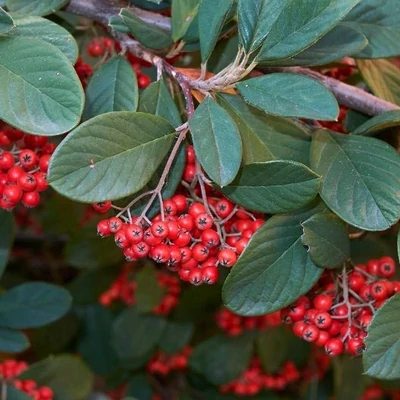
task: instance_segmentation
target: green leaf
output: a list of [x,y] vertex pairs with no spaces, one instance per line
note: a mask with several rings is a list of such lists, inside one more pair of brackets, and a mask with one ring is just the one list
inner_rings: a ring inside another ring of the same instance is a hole
[[9,385],[7,385],[7,395],[6,399],[9,400],[31,400],[32,398],[23,392],[18,390],[13,386]]
[[[56,135],[69,131],[77,125],[80,119],[83,107],[83,91],[78,77],[68,58],[56,47],[36,38],[18,37],[9,37],[0,39],[0,53],[3,55],[0,60],[0,90],[2,94],[0,101],[0,118],[22,130],[32,133],[46,135]],[[23,64],[20,60],[24,60]]]
[[201,164],[205,171],[214,182],[221,186],[225,186],[233,181],[239,170],[242,157],[242,144],[239,132],[234,122],[226,111],[214,101],[211,97],[207,97],[198,107],[195,112],[189,123],[191,133],[196,154]]
[[363,361],[365,373],[370,376],[377,379],[400,379],[400,320],[399,316],[400,300],[400,294],[396,294],[383,305],[376,313],[373,320],[369,326],[368,331],[368,335],[365,340],[366,350],[363,355]]
[[75,64],[79,54],[79,51],[77,43],[74,37],[65,29],[61,26],[47,19],[39,17],[30,16],[25,18],[20,18],[15,21],[16,26],[12,31],[8,33],[8,36],[28,38],[37,38],[55,46],[66,55],[72,64]]
[[146,113],[153,114],[164,118],[172,124],[176,128],[181,125],[182,121],[177,107],[165,83],[164,79],[161,79],[149,85],[144,92],[140,95],[139,111]]
[[301,66],[314,66],[325,65],[349,56],[362,49],[369,43],[365,36],[358,31],[342,23],[340,23],[318,41],[310,47],[302,51],[293,57],[288,59],[274,62],[274,64],[282,66],[290,66],[294,65]]
[[5,328],[0,328],[0,351],[4,353],[18,353],[23,351],[27,349],[30,345],[29,341],[27,337],[24,333],[14,330]]
[[359,58],[384,58],[396,56],[400,54],[400,22],[398,16],[400,9],[398,0],[387,0],[383,2],[380,0],[363,0],[347,15],[344,21],[350,26],[353,27],[367,37],[369,44],[361,51],[354,55]]
[[302,229],[301,224],[322,207],[318,207],[299,211],[293,215],[274,216],[267,221],[254,235],[245,250],[239,258],[225,282],[222,293],[224,303],[231,311],[244,316],[267,314],[281,309],[289,305],[299,297],[308,291],[317,281],[324,270],[314,265],[301,242]]
[[400,158],[396,151],[387,143],[373,138],[351,135],[338,134],[325,130],[320,130],[314,134],[311,149],[311,166],[323,179],[320,195],[331,210],[348,223],[361,229],[373,231],[386,230],[400,219],[400,199],[397,194],[400,190]]
[[358,60],[357,65],[365,81],[375,95],[383,99],[398,105],[400,105],[400,69],[393,63],[388,60]]
[[6,267],[14,239],[15,229],[15,225],[14,221],[13,214],[9,212],[4,210],[0,210],[0,222],[1,220],[0,229],[0,278],[3,273]]
[[368,135],[373,134],[382,130],[397,126],[400,126],[400,110],[392,110],[394,111],[389,111],[381,114],[370,119],[366,122],[357,128],[352,134],[361,135]]
[[234,3],[234,0],[220,0],[217,8],[215,4],[215,0],[201,0],[198,13],[199,23],[199,31],[201,51],[201,59],[203,63],[208,60],[217,42],[227,17]]
[[236,337],[229,337],[221,335],[215,336],[201,343],[195,347],[189,362],[189,366],[197,372],[202,374],[210,382],[215,385],[220,385],[228,383],[239,377],[247,367],[251,359],[253,348],[253,336],[249,334]]
[[18,14],[35,15],[42,16],[50,14],[61,8],[67,4],[70,0],[6,0],[7,7],[10,12],[14,12]]
[[273,115],[278,115],[286,117],[297,117],[322,120],[336,120],[339,112],[339,107],[335,98],[332,93],[328,90],[319,82],[311,78],[299,75],[286,73],[274,73],[265,76],[253,78],[237,84],[238,89],[247,102],[263,111]]
[[0,325],[3,327],[19,329],[32,328],[48,324],[62,317],[70,308],[72,299],[68,292],[61,287],[47,283],[35,282],[22,284],[9,290],[0,296]]
[[169,354],[175,354],[179,352],[189,343],[193,333],[194,329],[193,323],[189,322],[177,322],[168,320],[167,325],[163,334],[160,341],[159,345],[161,350]]
[[287,5],[287,1],[277,0],[254,0],[250,1],[246,0],[238,0],[238,17],[240,44],[242,44],[247,53],[251,53],[261,46],[264,40],[270,32],[282,12]]
[[130,29],[128,27],[124,22],[119,15],[112,15],[109,19],[108,25],[112,31],[122,33],[130,33]]
[[293,335],[292,331],[285,326],[279,326],[277,327],[273,327],[259,333],[256,344],[257,344],[257,352],[264,370],[270,374],[277,374],[281,369],[286,361],[291,360],[299,367],[303,367],[308,361],[310,354],[310,347],[308,343]]
[[52,357],[31,365],[27,371],[20,376],[21,379],[32,379],[40,386],[49,386],[53,391],[57,400],[83,400],[87,399],[92,389],[94,378],[92,373],[79,357],[65,354]]
[[172,37],[174,41],[178,41],[180,39],[184,36],[193,20],[197,14],[199,7],[200,0],[173,0],[172,3],[171,17],[172,29]]
[[318,266],[331,269],[339,266],[350,257],[350,242],[347,231],[346,224],[335,215],[331,213],[323,212],[314,215],[302,223],[303,228],[302,243],[308,247],[312,261]]
[[361,399],[366,387],[365,383],[365,379],[363,376],[363,368],[361,358],[339,357],[341,358],[334,358],[333,368],[334,372],[334,387],[335,399],[338,400]]
[[265,37],[264,43],[257,57],[258,61],[275,60],[283,59],[294,56],[301,51],[309,47],[338,24],[360,0],[319,0],[316,2],[313,0],[301,0],[297,1],[289,0],[279,1],[280,6],[277,10],[277,14],[272,14],[273,24],[269,29],[268,33]]
[[235,203],[253,211],[257,211],[269,214],[286,213],[300,208],[304,206],[317,196],[320,184],[320,177],[307,167],[299,163],[290,161],[284,161],[280,160],[263,163],[249,164],[241,169],[236,179],[229,185],[222,189],[222,193]]
[[53,154],[48,176],[48,180],[52,187],[66,197],[83,202],[97,202],[107,200],[113,200],[126,197],[140,190],[150,179],[167,153],[174,139],[175,130],[168,122],[159,117],[148,114],[129,112],[113,112],[98,116],[84,123],[68,135]]
[[13,18],[2,8],[0,6],[0,34],[5,34],[10,32],[15,26]]
[[138,89],[136,75],[132,67],[124,57],[119,55],[112,58],[100,67],[92,77],[86,90],[86,103],[83,118],[87,120],[101,114],[114,111],[136,111],[138,102]]
[[150,352],[154,350],[160,340],[166,325],[166,320],[159,316],[144,314],[139,314],[135,308],[128,308],[117,317],[113,325],[113,335],[112,342],[119,358],[123,360],[133,358],[137,358],[145,356]]
[[298,125],[288,119],[268,115],[263,112],[248,105],[241,96],[225,94],[219,94],[217,98],[222,107],[228,112],[236,124],[242,137],[243,149],[243,163],[248,164],[283,159],[296,161],[305,164],[309,164],[309,156],[311,137]]
[[151,263],[147,264],[136,274],[135,279],[137,286],[135,293],[136,303],[135,303],[137,307],[140,312],[151,312],[156,306],[160,304],[166,293],[166,291],[158,282],[156,271],[155,267]]
[[142,43],[146,47],[153,49],[162,49],[171,46],[173,43],[170,32],[167,31],[155,25],[145,21],[138,17],[133,12],[128,9],[122,8],[119,15],[120,15],[123,21],[128,27],[137,40]]
[[133,376],[129,381],[125,393],[126,396],[131,396],[134,398],[142,400],[152,400],[153,396],[153,390],[146,375],[142,374],[138,374]]
[[79,336],[78,343],[78,351],[82,356],[85,361],[96,375],[104,376],[111,375],[116,369],[117,358],[114,350],[111,344],[111,329],[114,318],[111,311],[96,304],[78,308],[77,312],[81,321],[82,329]]
[[69,313],[62,318],[50,324],[34,330],[28,334],[31,341],[31,347],[37,359],[43,359],[55,353],[58,353],[65,349],[78,334],[79,330],[79,321],[77,317],[71,313]]
[[351,132],[355,130],[360,126],[368,121],[371,117],[365,114],[352,110],[348,110],[348,111],[345,118],[345,129],[347,132]]
[[111,238],[106,238],[100,239],[98,235],[97,236],[96,224],[91,223],[82,229],[76,230],[71,235],[64,249],[64,256],[68,264],[73,267],[85,269],[96,268],[103,268],[112,265],[114,266],[120,263],[123,259],[123,255],[120,249],[115,244],[114,240]]

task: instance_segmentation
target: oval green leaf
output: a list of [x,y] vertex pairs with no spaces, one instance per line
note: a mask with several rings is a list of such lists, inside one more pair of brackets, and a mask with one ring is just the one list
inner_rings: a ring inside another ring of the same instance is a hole
[[400,110],[392,110],[394,111],[389,111],[381,114],[372,118],[357,128],[352,134],[361,135],[370,135],[383,130],[386,129],[397,126],[400,126]]
[[247,102],[265,112],[274,115],[278,115],[286,117],[296,117],[323,120],[336,120],[339,112],[339,107],[334,95],[319,82],[311,78],[299,75],[286,73],[274,73],[265,76],[253,78],[237,84],[238,89]]
[[8,328],[21,329],[39,327],[50,323],[62,317],[71,308],[72,299],[68,291],[61,287],[47,283],[35,282],[30,283],[25,283],[9,290],[0,296],[0,326]]
[[150,179],[168,152],[175,135],[175,130],[168,122],[159,117],[148,114],[131,112],[113,112],[98,116],[84,123],[67,136],[54,153],[48,175],[48,180],[52,187],[65,196],[81,202],[97,202],[107,200],[113,200],[125,197],[139,191]]
[[21,375],[21,379],[30,379],[35,381],[40,386],[46,386],[52,389],[57,400],[84,400],[88,398],[93,387],[94,379],[93,374],[82,360],[77,356],[64,354],[62,355],[52,356],[44,360],[31,365],[28,370]]
[[77,125],[80,119],[83,107],[83,91],[78,77],[69,60],[60,50],[46,42],[35,38],[17,37],[9,37],[0,39],[0,52],[2,56],[0,60],[0,90],[2,94],[0,98],[0,118],[22,130],[32,133],[46,135],[56,135],[69,131]]
[[325,130],[320,130],[314,134],[311,149],[311,166],[322,178],[323,183],[320,191],[320,195],[331,210],[348,223],[361,229],[373,231],[386,230],[400,219],[400,157],[392,147],[384,142],[373,138],[351,135],[338,134]]
[[196,346],[190,358],[189,364],[192,369],[201,374],[210,382],[216,385],[220,385],[228,383],[238,378],[248,366],[253,352],[253,337],[249,334],[236,337],[228,337],[221,335],[215,336],[203,342]]
[[114,111],[136,111],[138,103],[138,88],[136,75],[132,67],[124,57],[119,55],[112,58],[99,68],[92,77],[86,90],[86,102],[83,117],[86,120],[101,114]]
[[19,14],[33,15],[42,16],[50,14],[61,8],[67,4],[70,0],[6,0],[6,4],[9,11]]
[[167,325],[163,334],[160,341],[159,346],[162,351],[172,355],[178,353],[189,343],[195,328],[193,322],[176,322],[172,320],[168,320]]
[[139,314],[136,308],[129,308],[122,312],[115,320],[113,326],[113,333],[112,342],[118,356],[121,360],[144,357],[155,349],[165,329],[166,324],[166,320],[161,317],[149,314]]
[[243,149],[243,160],[244,164],[250,164],[282,159],[296,161],[308,165],[311,140],[311,136],[297,124],[288,119],[272,116],[252,107],[245,102],[241,96],[226,94],[219,94],[217,98],[221,106],[229,113],[236,124],[242,137]]
[[217,8],[215,5],[215,0],[201,0],[198,13],[199,23],[199,31],[201,51],[201,58],[203,63],[207,61],[211,54],[216,44],[221,32],[226,19],[234,3],[234,0],[219,0]]
[[337,267],[350,258],[350,242],[345,223],[332,213],[324,212],[313,216],[302,223],[303,230],[302,243],[308,247],[312,261],[319,267],[332,269]]
[[354,56],[358,58],[386,58],[400,55],[400,19],[398,18],[399,8],[399,4],[398,0],[386,0],[383,2],[380,0],[362,0],[346,17],[344,22],[357,30],[367,37],[368,41],[368,45]]
[[4,9],[0,7],[0,34],[5,34],[10,32],[15,26],[13,19]]
[[239,315],[248,316],[267,314],[281,309],[289,305],[313,286],[322,274],[323,270],[314,265],[301,241],[302,230],[301,223],[318,211],[320,207],[313,209],[303,210],[291,215],[273,216],[257,231],[240,257],[225,281],[222,294],[224,303],[228,308]]
[[30,16],[30,17],[16,19],[15,24],[16,24],[15,29],[8,33],[8,36],[40,39],[49,43],[55,46],[66,55],[72,64],[75,64],[79,54],[78,46],[74,37],[65,29],[61,26],[47,19],[39,17]]
[[0,328],[0,351],[6,353],[17,353],[21,352],[25,350],[29,347],[29,341],[26,335],[22,332],[10,329],[4,328]]
[[390,299],[376,312],[375,316],[368,329],[368,335],[365,340],[366,350],[363,355],[363,361],[365,373],[370,376],[376,379],[400,379],[400,320],[399,316],[400,304],[400,294],[397,294]]
[[285,5],[280,11],[268,33],[257,57],[259,61],[286,59],[295,55],[304,49],[308,48],[340,22],[361,0],[319,0],[316,2],[313,0],[285,0],[281,2]]
[[201,164],[205,171],[212,180],[222,187],[232,182],[239,170],[242,157],[242,144],[240,134],[236,125],[228,113],[209,96],[199,105],[189,123],[191,133],[196,154]]
[[224,195],[236,203],[251,210],[271,214],[284,213],[298,209],[304,206],[312,200],[318,193],[321,178],[307,167],[299,163],[288,161],[271,161],[271,162],[252,164],[247,165],[241,169],[236,179],[228,186],[222,189]]
[[171,15],[172,31],[172,37],[174,41],[178,41],[180,39],[185,35],[194,19],[197,15],[199,7],[200,0],[173,0],[172,3]]

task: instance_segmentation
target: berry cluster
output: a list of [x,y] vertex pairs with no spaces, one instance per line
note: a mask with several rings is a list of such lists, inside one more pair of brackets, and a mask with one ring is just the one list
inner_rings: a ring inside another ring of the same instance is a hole
[[[230,268],[236,263],[238,257],[244,250],[255,231],[264,224],[264,220],[235,205],[210,186],[203,187],[204,198],[200,199],[199,195],[202,189],[196,180],[196,160],[193,148],[188,145],[187,154],[187,164],[184,171],[182,184],[177,194],[170,199],[163,201],[161,212],[150,221],[146,216],[135,217],[120,215],[100,221],[97,227],[97,232],[100,237],[114,235],[115,242],[123,251],[127,261],[133,261],[146,257],[152,258],[155,262],[165,264],[169,270],[177,272],[182,280],[197,285],[204,284],[213,284],[218,281],[219,273],[218,266]],[[95,210],[101,213],[107,212],[112,206],[111,202],[103,202],[94,205]]]
[[[130,264],[126,264],[119,275],[107,290],[100,295],[99,300],[100,304],[106,307],[110,306],[115,301],[120,301],[129,306],[134,305],[136,301],[135,294],[138,285],[134,278],[134,271]],[[161,302],[153,309],[152,313],[156,315],[169,315],[174,308],[179,304],[179,295],[181,291],[180,282],[177,278],[164,271],[157,271],[157,281],[160,287],[164,288],[165,294]]]
[[364,340],[367,335],[367,329],[377,309],[381,307],[387,299],[400,291],[400,282],[387,280],[395,274],[395,261],[390,257],[383,257],[378,260],[371,260],[365,265],[356,265],[352,271],[344,270],[341,275],[331,274],[327,272],[323,275],[317,285],[305,296],[300,297],[295,303],[282,311],[282,318],[287,323],[293,323],[293,330],[296,335],[309,342],[313,342],[318,346],[324,347],[327,354],[335,357],[345,352],[354,356],[360,356],[365,349]]
[[185,347],[182,351],[176,354],[169,355],[160,351],[148,362],[147,367],[147,371],[151,374],[155,374],[165,376],[169,374],[174,371],[181,371],[187,368],[189,358],[192,352],[192,347]]
[[20,374],[27,370],[28,366],[25,362],[20,362],[16,360],[11,359],[3,362],[0,366],[0,377],[5,380],[19,390],[25,393],[34,400],[53,400],[53,391],[49,388],[44,386],[38,387],[35,381],[31,380],[20,380],[16,379]]
[[215,316],[217,326],[231,336],[236,336],[241,334],[248,330],[264,330],[271,327],[277,326],[281,324],[281,318],[280,311],[262,316],[252,317],[243,317],[233,313],[225,308],[223,308],[217,312]]
[[399,390],[389,389],[385,389],[381,387],[377,384],[369,386],[365,390],[365,391],[360,399],[361,400],[385,400],[383,399],[390,400],[400,400],[400,392]]
[[47,137],[27,134],[19,130],[4,125],[0,127],[0,208],[11,210],[20,202],[27,208],[36,207],[40,202],[40,193],[47,189],[48,186],[46,176],[51,155],[55,149],[55,144],[49,143]]
[[[105,59],[109,56],[115,51],[122,51],[119,43],[108,37],[99,37],[91,40],[88,44],[86,50],[89,56],[95,58],[103,57]],[[132,53],[127,53],[127,59],[130,63],[136,74],[137,78],[138,85],[140,89],[144,89],[148,87],[151,82],[151,78],[142,71],[142,67],[150,67],[150,64],[131,54]]]
[[84,62],[82,58],[82,56],[79,56],[77,61],[74,67],[79,78],[81,82],[83,88],[86,88],[87,84],[93,73],[93,68],[89,64]]

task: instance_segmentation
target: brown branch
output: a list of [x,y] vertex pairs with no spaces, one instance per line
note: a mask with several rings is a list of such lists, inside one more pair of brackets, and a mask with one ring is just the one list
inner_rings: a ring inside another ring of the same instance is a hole
[[278,67],[276,68],[259,68],[265,72],[286,72],[304,75],[314,78],[324,84],[335,96],[340,104],[370,116],[374,116],[392,110],[400,110],[400,107],[394,104],[379,98],[373,95],[368,93],[361,89],[347,84],[333,78],[328,77],[320,73],[310,69],[299,67]]
[[[324,84],[335,96],[340,104],[370,116],[376,115],[393,110],[400,110],[400,107],[392,103],[388,102],[368,93],[361,89],[344,83],[338,80],[326,76],[310,69],[299,67],[278,67],[276,68],[260,68],[266,72],[287,72],[305,75],[313,78]],[[71,0],[69,4],[66,8],[66,11],[88,18],[107,26],[110,16],[119,14],[120,9],[124,7],[129,7],[138,16],[147,22],[159,27],[169,30],[171,29],[171,23],[170,18],[166,17],[131,6],[126,1],[108,0]],[[163,68],[166,72],[177,80],[186,95],[189,87],[196,88],[199,82],[192,81],[184,75],[176,72],[173,67],[162,58],[156,55],[145,48],[138,42],[127,35],[116,33],[115,36],[125,48],[138,57],[153,64],[154,65]]]

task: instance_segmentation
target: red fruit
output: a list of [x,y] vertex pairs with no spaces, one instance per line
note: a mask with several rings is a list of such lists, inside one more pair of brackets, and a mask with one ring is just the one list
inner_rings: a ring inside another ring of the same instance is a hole
[[37,183],[36,190],[39,192],[45,191],[48,187],[48,184],[46,179],[46,175],[42,172],[39,171],[33,174],[35,178]]
[[228,217],[232,212],[234,208],[234,204],[228,200],[226,199],[221,199],[214,206],[216,214],[223,219]]
[[219,271],[218,268],[211,266],[207,267],[202,269],[202,278],[204,283],[209,284],[215,284],[218,280],[219,275]]
[[321,347],[325,346],[325,345],[327,342],[331,337],[328,332],[324,330],[320,330],[319,335],[319,336],[316,342],[315,342],[317,346]]
[[140,89],[144,89],[148,87],[149,86],[151,82],[151,78],[148,76],[144,74],[143,74],[138,77],[138,85]]
[[181,195],[176,195],[172,197],[171,200],[172,201],[176,204],[178,212],[181,213],[186,211],[187,207],[187,199],[185,196]]
[[383,281],[379,281],[374,283],[371,285],[371,294],[372,298],[379,301],[386,300],[388,297],[388,291],[386,286]]
[[207,246],[203,244],[196,244],[192,249],[192,256],[196,261],[201,262],[205,261],[208,258],[209,254],[209,250]]
[[194,218],[201,214],[206,213],[206,209],[205,209],[204,205],[198,202],[194,202],[189,208],[188,213],[190,215]]
[[373,318],[372,314],[365,314],[359,317],[358,316],[358,321],[362,329],[366,330],[370,324]]
[[0,131],[0,147],[7,148],[12,145],[12,141],[4,131]]
[[4,170],[2,171],[7,171],[14,166],[15,163],[14,156],[9,152],[4,151],[0,156],[0,169]]
[[127,237],[126,234],[125,229],[120,229],[120,230],[116,232],[114,236],[114,240],[117,246],[123,249],[124,249],[130,246],[130,242]]
[[321,294],[315,297],[313,301],[313,304],[316,309],[322,311],[329,311],[332,306],[332,302],[333,302],[331,297],[327,295]]
[[337,356],[343,353],[344,347],[344,346],[341,340],[336,338],[332,338],[327,341],[325,345],[325,349],[326,353],[330,356]]
[[304,317],[304,321],[308,323],[314,323],[314,321],[315,317],[318,312],[318,310],[312,308],[307,310]]
[[178,246],[179,247],[186,247],[191,241],[191,237],[189,233],[185,232],[180,232],[177,238],[176,240],[175,238],[174,244]]
[[[17,183],[19,178],[24,172],[24,171],[21,167],[17,166],[12,166],[14,167],[10,168],[7,174],[7,175],[9,182],[13,183]],[[36,176],[35,177],[36,179]]]
[[168,225],[167,223],[163,221],[158,221],[160,222],[155,222],[151,227],[151,231],[153,235],[157,238],[162,239],[166,238],[169,232]]
[[4,187],[3,193],[3,197],[5,201],[12,204],[16,204],[17,203],[21,200],[23,193],[22,189],[17,185],[9,185]]
[[37,185],[36,180],[32,174],[27,173],[23,173],[19,178],[18,181],[18,185],[23,191],[27,191],[29,192],[35,190],[35,189]]
[[111,208],[112,204],[112,202],[110,201],[104,201],[106,202],[101,202],[95,203],[92,205],[94,210],[97,212],[102,213],[106,213]]
[[168,233],[167,237],[168,239],[173,241],[179,236],[180,230],[181,229],[177,221],[175,220],[169,220],[171,221],[167,221],[168,229]]
[[198,263],[195,259],[191,258],[186,262],[181,264],[181,268],[186,270],[190,270],[197,269],[198,267]]
[[192,270],[191,270],[189,275],[188,278],[191,284],[192,283],[194,285],[201,285],[203,282],[203,274],[201,269],[197,268]]
[[348,275],[348,286],[353,290],[357,292],[361,289],[361,288],[366,282],[366,278],[361,273],[354,271]]
[[261,219],[257,219],[252,222],[252,228],[253,232],[257,231],[265,222],[265,221]]
[[169,266],[173,266],[181,261],[182,257],[181,249],[175,245],[170,245],[172,246],[169,246],[170,255],[168,260],[168,264]]
[[235,245],[236,250],[238,254],[242,254],[246,247],[247,247],[249,240],[250,239],[241,238],[243,239],[238,240]]
[[320,331],[319,330],[316,326],[312,325],[307,325],[303,332],[303,339],[309,342],[314,342],[318,339]]
[[209,214],[205,213],[201,213],[195,217],[195,225],[198,229],[203,231],[211,228],[213,224],[213,220],[211,216]]
[[186,158],[187,164],[194,164],[196,160],[195,154],[193,146],[188,145],[186,149],[186,154],[187,160]]
[[161,243],[157,245],[150,251],[150,255],[153,260],[158,263],[165,263],[169,260],[170,256],[170,252],[169,247],[165,244]]
[[105,50],[104,48],[98,39],[94,39],[90,41],[86,49],[88,54],[92,57],[96,58],[101,56],[104,55]]
[[320,329],[325,329],[323,330],[329,329],[332,324],[332,319],[330,314],[324,311],[323,312],[319,312],[315,315],[314,320],[315,325]]
[[296,304],[289,307],[289,311],[288,315],[293,322],[301,321],[305,318],[304,317],[306,310],[304,306],[305,305],[298,305]]
[[123,222],[117,217],[113,217],[108,220],[109,228],[109,229],[111,233],[115,233],[119,231],[123,226]]
[[41,156],[39,160],[39,168],[42,172],[47,173],[51,156],[47,154]]
[[379,271],[380,275],[386,278],[390,278],[391,277],[395,274],[396,270],[396,265],[394,260],[390,257],[383,257],[379,260],[380,262],[379,267]]
[[304,321],[297,321],[299,322],[295,322],[295,323],[293,326],[293,331],[295,335],[302,338],[303,337],[303,333],[306,327],[308,327],[308,323],[307,325]]
[[334,312],[335,316],[341,317],[345,317],[348,316],[349,312],[349,309],[347,305],[340,305],[334,309]]
[[19,155],[19,160],[21,165],[24,169],[29,170],[33,169],[37,165],[39,160],[37,155],[34,151],[29,149],[25,149],[24,151],[23,149]]
[[380,260],[373,259],[373,260],[368,261],[367,266],[366,264],[367,271],[369,274],[377,276],[379,274],[380,264]]
[[359,356],[364,352],[365,348],[365,346],[363,340],[358,338],[349,338],[347,342],[347,349],[350,354],[354,356]]
[[225,267],[231,267],[236,263],[237,259],[236,253],[233,250],[225,248],[225,249],[220,250],[218,254],[218,260],[219,264]]
[[151,228],[148,228],[144,233],[143,239],[147,244],[151,246],[155,246],[161,243],[162,241],[162,239],[154,236],[151,230]]
[[29,192],[25,192],[22,197],[21,200],[22,204],[26,207],[28,208],[32,208],[38,206],[40,202],[40,194],[36,191],[33,191]]
[[165,200],[163,203],[163,209],[166,216],[174,216],[177,214],[178,210],[178,208],[176,204],[171,200]]
[[188,247],[180,247],[181,255],[181,261],[183,264],[188,262],[192,257],[192,252],[190,248]]
[[211,229],[207,229],[203,231],[201,235],[201,239],[202,243],[206,245],[207,247],[212,248],[218,245],[220,242],[219,234],[215,231]]
[[142,227],[139,226],[135,224],[129,224],[125,226],[125,233],[127,238],[130,242],[134,244],[139,243],[143,240],[144,234]]
[[98,236],[103,237],[109,236],[111,234],[108,222],[108,220],[101,220],[97,225],[97,232]]
[[134,244],[131,247],[136,258],[142,258],[148,255],[150,251],[150,247],[146,242],[142,241],[141,242]]
[[333,337],[337,336],[340,333],[342,324],[337,320],[333,320],[331,326],[328,331],[328,332],[332,338]]
[[371,286],[369,285],[365,285],[360,289],[359,293],[360,297],[364,300],[369,302],[370,301],[374,300],[373,299],[371,292]]

